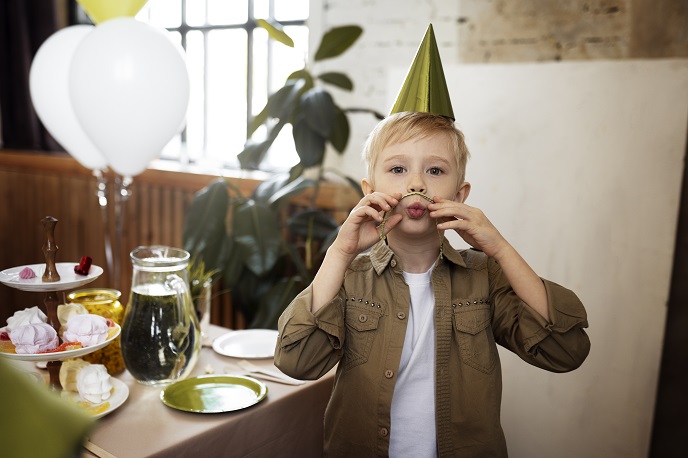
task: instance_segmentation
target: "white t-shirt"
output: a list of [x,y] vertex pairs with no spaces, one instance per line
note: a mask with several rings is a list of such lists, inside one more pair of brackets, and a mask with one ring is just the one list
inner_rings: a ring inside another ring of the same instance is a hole
[[397,380],[395,385],[391,408],[391,425],[389,457],[408,457],[421,458],[437,456],[436,441],[435,396],[435,334],[433,314],[434,308],[434,295],[431,285],[431,268],[428,272],[420,274],[403,273],[405,280],[409,287],[411,300],[406,333]]

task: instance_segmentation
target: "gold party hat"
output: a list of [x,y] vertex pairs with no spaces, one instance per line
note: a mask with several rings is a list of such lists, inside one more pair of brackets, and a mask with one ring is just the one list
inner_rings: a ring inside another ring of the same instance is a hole
[[390,114],[406,111],[423,112],[444,116],[455,119],[436,41],[432,25],[430,23],[422,41],[393,107]]

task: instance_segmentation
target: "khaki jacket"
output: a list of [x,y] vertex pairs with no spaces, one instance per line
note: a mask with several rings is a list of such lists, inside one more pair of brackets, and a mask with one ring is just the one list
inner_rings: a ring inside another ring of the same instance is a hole
[[[481,252],[473,250],[455,251],[445,239],[444,259],[437,262],[432,273],[432,286],[435,293],[435,322],[436,344],[435,356],[437,449],[439,457],[507,457],[506,443],[500,422],[502,382],[497,343],[512,351],[529,364],[554,372],[570,371],[580,366],[589,352],[590,342],[583,328],[588,327],[585,309],[574,293],[554,283],[543,280],[547,292],[551,323],[547,321],[516,296],[496,262]],[[310,285],[289,305],[280,318],[275,363],[286,374],[303,379],[318,379],[338,364],[333,391],[325,415],[325,455],[359,457],[388,456],[391,403],[405,335],[410,305],[410,294],[402,274],[403,267],[385,243],[380,241],[367,253],[356,258],[349,268],[339,295],[315,314],[310,312],[312,293]]]

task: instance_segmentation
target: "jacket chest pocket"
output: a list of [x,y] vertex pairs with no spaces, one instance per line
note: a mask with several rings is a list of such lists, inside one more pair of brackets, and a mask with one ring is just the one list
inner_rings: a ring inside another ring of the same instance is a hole
[[483,300],[472,301],[460,300],[454,304],[453,315],[454,334],[458,345],[461,359],[464,364],[487,374],[491,373],[495,367],[498,358],[496,345],[491,327],[491,309],[490,304]]
[[343,361],[344,369],[347,370],[367,362],[371,351],[373,341],[377,332],[380,318],[382,315],[382,310],[376,306],[354,305],[349,305],[346,309],[346,319],[345,317],[346,331],[345,344]]

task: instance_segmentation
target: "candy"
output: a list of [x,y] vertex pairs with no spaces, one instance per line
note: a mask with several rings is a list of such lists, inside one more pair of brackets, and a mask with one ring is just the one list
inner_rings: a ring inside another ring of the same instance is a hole
[[87,256],[82,256],[79,265],[74,267],[75,274],[76,273],[80,275],[88,275],[92,262],[91,258]]
[[20,279],[28,280],[36,277],[36,273],[29,267],[26,267],[20,271],[19,274]]

